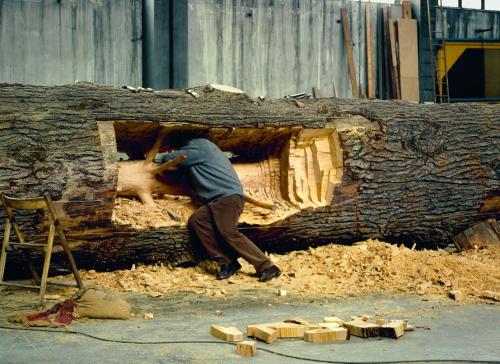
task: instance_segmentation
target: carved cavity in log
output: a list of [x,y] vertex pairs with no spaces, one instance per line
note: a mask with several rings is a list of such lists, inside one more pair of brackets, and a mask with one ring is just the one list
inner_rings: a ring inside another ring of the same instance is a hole
[[[207,137],[227,153],[243,185],[247,203],[240,222],[252,224],[269,224],[283,219],[303,209],[321,207],[330,205],[335,186],[341,183],[343,170],[342,161],[342,151],[337,131],[334,126],[321,129],[308,129],[300,127],[232,128],[205,128]],[[162,144],[163,137],[173,130],[204,128],[196,125],[172,125],[151,127],[153,123],[136,123],[129,121],[115,123],[118,151],[127,155],[128,160],[118,162],[118,179],[117,196],[138,197],[144,205],[150,208],[165,208],[165,226],[172,219],[172,215],[181,217],[176,223],[186,224],[186,219],[196,207],[182,196],[189,196],[190,191],[176,170],[167,170],[159,175],[152,172],[160,166],[152,161],[157,152],[165,151],[168,146]],[[273,211],[263,208],[266,204],[275,205]],[[115,212],[115,220],[120,221],[119,217]],[[184,203],[179,202],[182,197]]]

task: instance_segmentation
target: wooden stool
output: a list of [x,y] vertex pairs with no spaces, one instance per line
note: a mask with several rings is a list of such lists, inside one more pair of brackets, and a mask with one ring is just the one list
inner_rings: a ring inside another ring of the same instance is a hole
[[[53,249],[53,243],[56,231],[57,230],[59,242],[66,254],[73,274],[76,281],[76,286],[81,289],[84,287],[74,260],[70,250],[64,233],[63,228],[58,219],[53,203],[49,194],[45,194],[44,197],[21,199],[13,198],[0,194],[0,198],[6,211],[7,215],[0,259],[0,286],[11,286],[35,289],[40,289],[40,305],[43,307],[51,256]],[[15,220],[13,213],[14,208],[16,210],[31,210],[44,209],[49,222],[49,232],[45,243],[35,243],[41,239],[30,242],[26,242]],[[7,246],[17,249],[22,249],[22,251],[35,281],[36,285],[26,285],[7,282],[3,281],[7,256]],[[29,249],[45,249],[45,256],[41,280],[32,264]],[[19,242],[9,242],[11,226],[13,228]]]

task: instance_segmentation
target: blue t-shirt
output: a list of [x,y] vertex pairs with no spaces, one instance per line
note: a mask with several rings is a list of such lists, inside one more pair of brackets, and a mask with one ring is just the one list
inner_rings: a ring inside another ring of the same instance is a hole
[[184,155],[188,158],[184,160],[177,167],[186,169],[190,178],[193,188],[198,197],[205,203],[213,200],[219,197],[234,195],[239,195],[243,197],[243,189],[240,181],[231,163],[227,157],[215,144],[208,140],[203,138],[191,139],[184,147],[176,151],[158,155],[163,163],[173,159],[180,155]]

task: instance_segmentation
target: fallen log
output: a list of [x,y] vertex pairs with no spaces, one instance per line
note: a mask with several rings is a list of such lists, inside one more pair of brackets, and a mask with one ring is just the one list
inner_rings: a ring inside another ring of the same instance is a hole
[[[436,244],[449,243],[454,235],[487,218],[498,218],[500,199],[499,161],[500,157],[500,106],[468,104],[422,105],[398,101],[321,99],[302,100],[303,108],[290,100],[254,100],[245,95],[218,90],[209,86],[192,89],[137,93],[107,86],[80,83],[72,85],[50,87],[0,84],[0,189],[8,195],[28,197],[50,192],[69,237],[82,241],[73,251],[80,267],[106,269],[162,261],[178,264],[193,261],[193,253],[185,223],[195,205],[180,199],[178,172],[168,170],[152,174],[164,186],[171,187],[166,198],[161,190],[146,201],[165,219],[151,227],[122,222],[134,217],[130,208],[116,209],[123,197],[118,197],[121,163],[142,163],[154,147],[160,133],[201,130],[224,151],[230,153],[247,195],[255,200],[270,203],[275,207],[272,211],[247,203],[240,222],[244,232],[265,250],[281,251],[334,242],[346,243],[368,238]],[[38,214],[36,226],[30,223],[30,216],[21,215],[17,220],[34,234],[44,235],[44,227]],[[159,142],[158,151],[165,151],[169,147]]]

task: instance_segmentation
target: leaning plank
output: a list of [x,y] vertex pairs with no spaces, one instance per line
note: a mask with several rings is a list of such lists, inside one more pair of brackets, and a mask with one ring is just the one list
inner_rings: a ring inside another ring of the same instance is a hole
[[255,337],[269,344],[273,343],[276,339],[277,337],[276,330],[266,327],[260,326],[255,327],[254,336]]
[[238,354],[246,356],[254,356],[256,353],[256,343],[253,341],[242,341],[237,343],[237,345],[236,349]]
[[355,69],[353,52],[352,41],[349,22],[348,13],[346,8],[341,8],[341,18],[344,40],[344,45],[347,53],[348,69],[350,77],[351,83],[352,93],[353,97],[358,97],[358,89]]
[[380,326],[380,336],[388,337],[396,339],[404,335],[404,333],[406,325],[404,321],[400,320],[394,320],[389,322],[388,322]]
[[352,335],[365,338],[369,337],[380,336],[380,326],[375,324],[363,321],[357,320],[347,322],[343,324],[348,330],[350,335]]
[[417,28],[417,21],[414,19],[398,19],[396,23],[397,29],[399,64],[400,98],[404,100],[419,102],[420,98],[419,91],[418,39]]
[[365,20],[366,52],[367,70],[367,74],[368,92],[367,96],[371,99],[376,97],[376,87],[374,65],[374,56],[372,44],[372,28],[370,8],[370,4],[365,4]]
[[211,325],[210,328],[210,334],[215,337],[225,341],[234,342],[238,342],[243,341],[243,334],[237,328],[233,327],[225,327],[217,325]]

